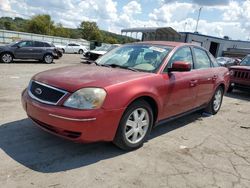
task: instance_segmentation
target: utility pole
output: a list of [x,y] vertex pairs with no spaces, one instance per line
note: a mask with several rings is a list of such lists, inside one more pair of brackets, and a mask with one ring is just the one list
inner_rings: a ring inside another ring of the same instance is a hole
[[200,13],[201,15],[202,6],[201,8],[200,6],[198,15],[197,20],[195,32],[198,32],[198,25],[200,18]]

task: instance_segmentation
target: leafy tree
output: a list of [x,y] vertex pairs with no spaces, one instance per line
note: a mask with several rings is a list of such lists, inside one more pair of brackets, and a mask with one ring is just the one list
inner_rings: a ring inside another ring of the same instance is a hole
[[83,21],[80,26],[80,27],[82,31],[82,37],[87,40],[93,40],[102,41],[102,35],[96,23],[97,22]]
[[60,23],[55,27],[54,27],[53,31],[53,35],[56,36],[65,37],[69,38],[70,36],[70,30],[66,28],[63,27],[61,23]]
[[9,17],[0,17],[0,29],[4,29],[18,31],[34,33],[51,35],[63,37],[76,38],[74,39],[83,38],[89,40],[96,40],[100,42],[111,43],[124,43],[131,42],[135,41],[135,39],[106,31],[100,30],[95,22],[82,21],[80,27],[75,29],[71,28],[66,28],[61,25],[63,24],[54,24],[54,23],[49,15],[36,15],[29,20],[18,17],[13,18]]
[[37,15],[33,17],[32,18],[32,19],[28,21],[27,27],[27,31],[32,33],[43,34],[49,35],[53,33],[54,27],[54,23],[51,19],[50,15]]

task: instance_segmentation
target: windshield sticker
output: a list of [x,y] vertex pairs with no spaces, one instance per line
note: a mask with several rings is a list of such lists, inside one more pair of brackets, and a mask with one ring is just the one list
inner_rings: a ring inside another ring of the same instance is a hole
[[149,49],[159,52],[162,52],[160,53],[167,51],[163,48],[153,46],[152,45]]

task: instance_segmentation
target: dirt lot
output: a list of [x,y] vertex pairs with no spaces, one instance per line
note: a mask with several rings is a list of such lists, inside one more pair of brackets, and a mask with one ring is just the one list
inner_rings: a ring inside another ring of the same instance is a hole
[[85,145],[73,143],[51,135],[34,126],[27,117],[21,106],[20,99],[20,93],[27,85],[32,75],[43,70],[79,63],[80,55],[66,55],[61,59],[50,65],[21,62],[9,65],[0,64],[0,166],[0,187],[109,187],[216,187],[250,187],[250,128],[250,102],[250,94],[238,91],[225,97],[222,108],[216,116],[207,116],[196,113],[158,127],[154,129],[148,142],[144,144],[143,148],[127,153],[116,148],[110,143],[100,143]]

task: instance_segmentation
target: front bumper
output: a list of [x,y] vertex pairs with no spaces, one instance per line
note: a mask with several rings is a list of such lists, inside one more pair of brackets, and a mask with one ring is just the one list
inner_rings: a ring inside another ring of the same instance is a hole
[[58,136],[77,142],[86,142],[108,141],[112,141],[115,135],[120,120],[123,113],[124,109],[107,110],[106,109],[90,110],[79,110],[68,108],[61,106],[57,106],[44,104],[37,101],[31,98],[28,94],[26,89],[22,94],[22,103],[23,107],[27,114],[29,118],[31,118],[38,126],[47,131]]

